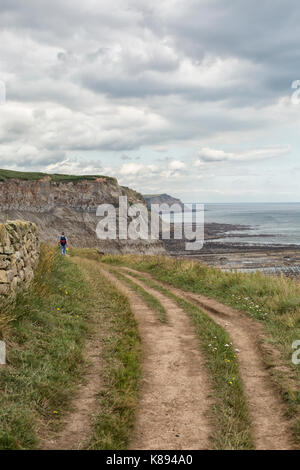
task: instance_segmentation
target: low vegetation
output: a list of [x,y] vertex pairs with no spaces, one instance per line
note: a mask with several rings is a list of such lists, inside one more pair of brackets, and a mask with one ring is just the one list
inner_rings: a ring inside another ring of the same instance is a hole
[[87,335],[92,334],[95,323],[95,315],[102,320],[103,336],[103,387],[99,396],[99,412],[95,415],[93,431],[89,445],[91,449],[126,449],[134,421],[134,413],[138,398],[140,371],[140,340],[135,320],[126,298],[117,291],[96,269],[99,264],[95,260],[98,256],[95,250],[79,250],[75,253],[80,262],[59,255],[57,249],[43,247],[33,283],[27,291],[18,294],[15,302],[0,306],[0,338],[5,340],[7,347],[7,366],[0,366],[0,449],[37,449],[42,447],[42,441],[60,430],[63,422],[71,411],[78,386],[84,380],[88,362],[84,352]]
[[[0,365],[0,449],[33,449],[39,446],[38,434],[46,427],[50,429],[58,429],[61,418],[68,410],[77,383],[81,375],[84,364],[83,352],[84,340],[89,327],[87,303],[89,299],[89,287],[77,267],[72,265],[66,259],[59,259],[54,250],[44,247],[32,286],[26,293],[19,293],[14,304],[0,307],[1,329],[1,338],[6,341],[8,354],[6,367]],[[88,292],[85,300],[80,294],[83,288]]]
[[107,176],[97,175],[73,175],[55,174],[51,174],[35,172],[21,172],[12,170],[8,170],[0,169],[0,181],[5,181],[11,179],[17,179],[31,181],[40,180],[46,177],[50,177],[51,181],[62,182],[74,182],[84,180],[95,180],[99,178],[102,178],[107,180],[116,182],[115,178]]
[[105,263],[117,266],[126,266],[150,273],[154,278],[184,290],[202,294],[215,299],[243,311],[250,317],[262,324],[266,333],[266,343],[281,354],[275,359],[266,354],[265,359],[273,378],[289,408],[288,412],[293,426],[295,440],[300,444],[300,394],[299,390],[300,376],[300,367],[292,363],[292,343],[300,338],[300,285],[298,281],[284,277],[266,276],[259,272],[251,274],[236,272],[223,272],[219,269],[195,262],[165,257],[129,256],[107,256],[102,259]]

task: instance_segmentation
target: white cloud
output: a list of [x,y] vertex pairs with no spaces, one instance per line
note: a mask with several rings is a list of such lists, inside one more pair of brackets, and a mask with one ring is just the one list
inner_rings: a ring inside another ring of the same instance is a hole
[[275,158],[289,154],[292,149],[288,146],[284,147],[276,147],[256,149],[238,152],[226,152],[222,150],[214,149],[207,147],[202,148],[198,153],[198,159],[195,163],[195,166],[201,166],[205,163],[217,162],[232,161],[251,161],[262,160],[271,158]]
[[176,160],[174,160],[169,163],[169,168],[172,170],[179,170],[184,169],[186,165],[185,164],[184,162]]

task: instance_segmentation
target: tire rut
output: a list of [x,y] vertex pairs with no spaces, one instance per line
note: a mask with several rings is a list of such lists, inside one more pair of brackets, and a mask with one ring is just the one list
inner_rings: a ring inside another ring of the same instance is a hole
[[134,450],[147,449],[171,450],[194,449],[209,449],[211,428],[208,413],[210,398],[209,380],[207,376],[198,341],[186,313],[173,302],[163,295],[158,295],[156,291],[147,288],[148,292],[156,296],[166,308],[168,317],[168,324],[159,323],[153,311],[145,305],[138,295],[110,273],[103,269],[105,274],[128,298],[138,323],[144,351],[143,372],[143,378],[141,394],[133,437],[129,448]]
[[[174,294],[196,304],[217,323],[223,327],[229,334],[235,348],[237,349],[241,377],[244,385],[244,389],[248,404],[253,427],[253,437],[257,450],[279,450],[292,449],[293,446],[290,435],[289,425],[285,416],[286,408],[277,391],[265,366],[260,348],[263,337],[263,332],[260,326],[242,313],[217,301],[198,294],[189,293],[158,281],[147,273],[143,273],[129,268],[124,268],[124,271],[142,275],[147,279],[153,279],[156,283],[160,284]],[[141,283],[145,289],[148,289],[146,285]]]

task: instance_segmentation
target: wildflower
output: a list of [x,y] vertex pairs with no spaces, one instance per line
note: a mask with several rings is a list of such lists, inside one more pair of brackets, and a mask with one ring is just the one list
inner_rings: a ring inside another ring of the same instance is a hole
[[57,307],[57,311],[60,311],[60,309],[61,308]]
[[229,347],[229,344],[225,344],[225,347]]
[[231,385],[234,383],[231,381],[228,383]]
[[68,295],[68,291],[65,291],[65,294]]
[[228,359],[225,361],[228,363],[232,362]]
[[58,414],[58,411],[54,410],[53,413],[54,414]]

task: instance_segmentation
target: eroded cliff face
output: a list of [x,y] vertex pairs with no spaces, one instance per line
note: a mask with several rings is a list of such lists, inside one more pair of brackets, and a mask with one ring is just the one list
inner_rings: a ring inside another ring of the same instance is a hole
[[38,180],[29,181],[18,179],[11,179],[4,181],[0,181],[0,220],[8,219],[13,220],[18,219],[31,221],[38,225],[41,242],[55,244],[59,234],[63,231],[68,235],[71,245],[78,247],[96,247],[105,253],[134,253],[155,254],[164,253],[163,245],[159,242],[149,240],[109,240],[103,241],[98,239],[96,235],[96,229],[99,219],[96,215],[97,207],[101,204],[111,204],[117,208],[120,196],[127,196],[129,204],[144,203],[143,198],[136,192],[120,186],[115,179],[101,177],[94,180],[62,181],[52,181],[49,176]]

